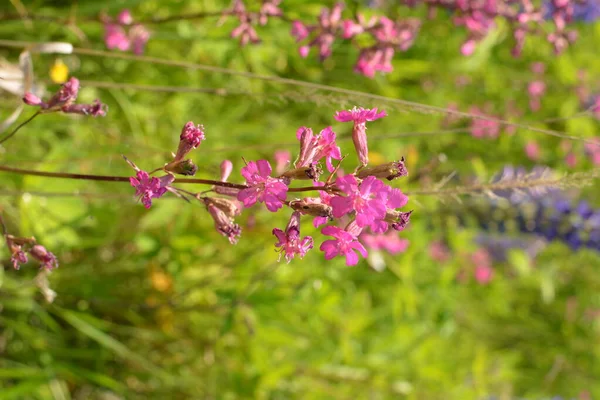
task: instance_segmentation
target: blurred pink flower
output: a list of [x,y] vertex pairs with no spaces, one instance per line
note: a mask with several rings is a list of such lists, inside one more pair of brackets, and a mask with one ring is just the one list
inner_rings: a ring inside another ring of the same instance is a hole
[[480,248],[471,255],[471,260],[475,267],[475,271],[474,275],[477,282],[481,284],[486,284],[490,282],[493,276],[493,273],[491,257],[488,251],[484,248]]
[[132,50],[132,52],[139,55],[144,52],[145,46],[150,37],[150,33],[142,24],[133,24],[133,19],[129,10],[122,10],[115,21],[109,18],[105,18],[104,26],[105,32],[104,36],[105,44],[108,49],[117,49],[121,51],[125,51]]
[[408,239],[402,239],[398,236],[398,232],[392,229],[387,232],[382,234],[362,233],[359,238],[367,248],[374,250],[383,250],[393,255],[401,253],[407,250],[409,243]]
[[449,249],[443,242],[439,241],[432,241],[429,246],[429,254],[430,258],[441,263],[443,263],[450,259],[451,254]]
[[527,156],[530,160],[537,161],[540,159],[540,148],[537,142],[533,141],[528,141],[525,146],[525,152]]

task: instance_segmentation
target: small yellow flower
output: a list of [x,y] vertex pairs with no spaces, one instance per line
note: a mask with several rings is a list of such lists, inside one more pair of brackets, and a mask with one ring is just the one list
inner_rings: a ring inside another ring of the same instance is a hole
[[154,289],[160,292],[165,292],[170,291],[173,285],[173,281],[170,275],[158,269],[153,269],[150,273],[150,277],[151,283]]
[[69,76],[69,69],[65,63],[60,59],[56,59],[54,63],[50,69],[49,73],[51,80],[55,83],[61,84],[66,82]]

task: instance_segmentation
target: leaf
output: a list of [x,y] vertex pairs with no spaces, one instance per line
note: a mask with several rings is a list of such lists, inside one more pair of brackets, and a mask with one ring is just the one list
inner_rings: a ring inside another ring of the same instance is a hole
[[161,370],[157,367],[141,356],[128,348],[126,346],[109,335],[103,332],[79,317],[76,313],[68,310],[57,309],[60,315],[70,324],[82,333],[97,342],[101,345],[109,349],[122,358],[132,361],[152,373],[163,378],[166,378],[166,373]]
[[42,380],[38,379],[34,380],[28,380],[8,388],[3,388],[0,392],[0,400],[16,399],[21,400],[30,397],[28,395],[34,395],[37,391],[48,383],[47,379]]

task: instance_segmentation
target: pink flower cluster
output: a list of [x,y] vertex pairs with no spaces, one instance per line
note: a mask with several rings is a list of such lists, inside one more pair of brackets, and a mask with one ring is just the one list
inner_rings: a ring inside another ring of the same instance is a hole
[[243,0],[234,0],[233,6],[224,14],[234,16],[238,19],[239,24],[231,33],[231,38],[239,38],[240,45],[244,46],[250,43],[255,44],[260,43],[260,39],[255,29],[255,25],[266,25],[270,17],[281,17],[283,14],[279,6],[282,0],[264,0],[258,12],[251,12],[247,10]]
[[[207,192],[193,193],[173,186],[175,182],[174,174],[193,175],[198,169],[191,159],[184,159],[189,152],[198,147],[205,138],[203,127],[190,121],[183,128],[179,138],[178,150],[172,161],[154,170],[166,172],[162,177],[153,177],[126,159],[137,174],[129,180],[145,208],[152,207],[152,201],[170,192],[188,201],[195,199],[201,201],[214,221],[216,230],[235,244],[241,235],[241,228],[233,220],[243,209],[263,202],[269,211],[276,212],[286,207],[293,211],[285,229],[274,228],[272,231],[277,240],[274,247],[289,262],[296,257],[303,257],[315,246],[312,236],[300,236],[300,223],[302,216],[312,216],[315,228],[336,220],[342,225],[327,225],[321,229],[322,235],[334,237],[319,246],[327,260],[339,255],[345,257],[347,265],[357,265],[360,255],[366,257],[368,253],[364,244],[377,251],[385,250],[393,254],[404,251],[409,242],[397,238],[397,232],[405,229],[412,213],[398,210],[407,204],[409,198],[399,189],[386,185],[381,179],[390,181],[408,174],[403,159],[376,166],[368,166],[368,153],[366,123],[384,117],[386,112],[355,107],[351,110],[336,112],[335,119],[342,122],[353,122],[352,132],[359,162],[354,174],[343,175],[338,166],[334,167],[332,160],[342,160],[341,150],[336,143],[336,134],[330,125],[315,135],[310,127],[300,127],[295,133],[300,144],[297,159],[290,164],[290,153],[277,153],[277,171],[274,176],[270,162],[264,159],[246,162],[241,171],[245,184],[235,184],[227,181],[233,170],[233,163],[227,159],[221,162],[221,181],[197,180],[201,183],[212,184],[212,190],[220,197],[206,196]],[[287,200],[289,192],[317,191],[319,196]],[[330,174],[325,182],[319,181],[322,170],[320,164],[323,160]],[[312,181],[312,186],[298,188],[291,185],[296,181]]]
[[40,263],[40,267],[44,269],[51,270],[58,267],[59,263],[55,255],[49,251],[43,246],[38,244],[34,237],[28,238],[18,237],[8,234],[4,234],[6,244],[11,253],[11,262],[14,268],[18,270],[22,264],[28,263],[27,253],[28,254]]
[[105,32],[104,39],[106,47],[111,50],[116,49],[122,51],[127,51],[131,50],[134,54],[143,54],[146,44],[150,37],[150,33],[143,25],[135,23],[129,10],[125,9],[118,14],[116,22],[109,17],[104,17],[104,26]]
[[85,115],[89,115],[94,117],[101,116],[105,116],[108,108],[97,99],[91,104],[74,104],[78,95],[80,84],[78,78],[71,77],[67,82],[63,84],[56,94],[54,94],[46,103],[32,92],[26,92],[23,97],[23,102],[28,105],[37,106],[44,112],[61,111],[65,113],[71,113]]

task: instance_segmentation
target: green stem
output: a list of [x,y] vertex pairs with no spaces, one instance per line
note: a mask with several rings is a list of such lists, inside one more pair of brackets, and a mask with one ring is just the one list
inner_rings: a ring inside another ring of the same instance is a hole
[[28,123],[30,122],[42,112],[38,111],[35,113],[29,118],[16,127],[13,131],[4,138],[0,140],[0,144],[4,143],[6,141],[16,134],[20,129]]
[[[23,169],[0,165],[0,171],[25,175],[39,176],[43,177],[52,178],[70,179],[115,182],[129,182],[129,177],[102,175],[80,174],[72,173],[52,172],[40,171]],[[245,189],[249,187],[246,185],[214,180],[191,178],[174,179],[174,183],[189,184],[203,184],[219,186],[240,189]],[[324,187],[314,187],[289,188],[288,192],[300,192],[316,190],[328,190]]]

